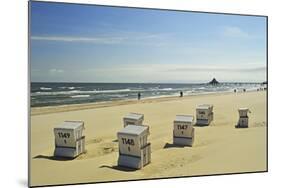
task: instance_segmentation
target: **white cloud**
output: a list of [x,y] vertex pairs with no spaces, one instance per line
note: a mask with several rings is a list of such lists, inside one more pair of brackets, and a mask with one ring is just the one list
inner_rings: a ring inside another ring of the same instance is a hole
[[54,74],[56,74],[59,73],[57,74],[64,73],[64,70],[60,69],[51,69],[50,68],[49,73]]
[[229,37],[249,37],[249,34],[241,29],[241,28],[234,26],[226,26],[228,27],[224,27],[223,30],[223,35]]
[[167,44],[165,41],[166,41],[167,36],[169,36],[172,34],[160,33],[151,33],[131,32],[123,32],[115,34],[115,36],[106,36],[108,35],[91,37],[77,36],[31,36],[31,40],[39,41],[43,41],[64,42],[73,42],[71,43],[78,42],[100,44],[135,44],[159,46],[163,46]]
[[140,83],[144,82],[167,83],[188,83],[197,82],[204,83],[210,81],[213,77],[222,82],[228,81],[231,82],[261,82],[266,80],[266,67],[261,64],[253,63],[245,64],[241,66],[233,64],[228,65],[211,64],[213,65],[197,65],[175,64],[159,64],[155,63],[153,64],[136,64],[138,65],[130,64],[106,65],[90,69],[73,69],[65,71],[66,70],[55,68],[50,69],[47,71],[36,71],[31,74],[33,81],[56,81],[79,82],[130,82]]
[[263,66],[257,67],[248,68],[250,67],[243,68],[245,67],[218,67],[214,66],[204,67],[200,67],[192,66],[194,67],[190,67],[174,68],[166,71],[175,71],[179,72],[186,71],[190,71],[207,72],[211,71],[216,72],[254,72],[265,71],[266,69],[267,68]]
[[158,64],[154,63],[156,64],[133,64],[135,65],[129,64],[119,64],[118,67],[113,67],[109,68],[109,67],[98,69],[94,69],[96,70],[107,71],[105,70],[111,69],[117,71],[132,71],[161,72],[178,72],[195,71],[199,72],[210,71],[223,71],[228,72],[226,71],[245,72],[266,71],[266,66],[261,66],[260,64],[246,63],[242,65],[234,65],[236,64],[230,65],[211,64],[205,65],[199,65],[177,64]]
[[264,81],[266,73],[266,67],[260,65],[246,64],[242,67],[237,65],[230,65],[226,66],[218,65],[195,65],[173,64],[140,64],[136,65],[128,64],[119,64],[118,67],[103,67],[92,69],[82,71],[83,75],[87,75],[95,81],[106,82],[176,82],[204,82],[208,81],[214,77],[218,78],[221,81]]
[[88,42],[93,43],[108,44],[112,44],[119,43],[125,39],[121,37],[80,37],[62,36],[32,36],[31,38],[32,40],[47,41],[65,42]]

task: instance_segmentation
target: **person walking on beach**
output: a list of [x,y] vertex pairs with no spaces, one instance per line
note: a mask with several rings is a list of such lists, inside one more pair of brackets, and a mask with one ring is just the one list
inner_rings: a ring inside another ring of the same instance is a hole
[[184,92],[180,91],[180,97],[183,97],[183,93]]
[[138,92],[138,100],[142,99],[141,98],[141,94],[142,93]]

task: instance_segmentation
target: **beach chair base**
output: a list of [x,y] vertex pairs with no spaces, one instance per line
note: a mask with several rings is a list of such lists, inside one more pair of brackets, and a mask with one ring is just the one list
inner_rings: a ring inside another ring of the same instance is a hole
[[142,167],[141,158],[139,157],[124,155],[119,155],[118,162],[118,166],[120,166],[136,169],[141,169]]
[[77,141],[76,142],[76,146],[74,147],[63,147],[57,146],[55,147],[54,156],[59,157],[74,158],[83,153],[85,153],[85,137],[83,137]]
[[135,156],[129,155],[119,154],[118,162],[118,166],[121,166],[136,169],[140,169],[145,166],[151,162],[151,147],[150,143],[144,147],[142,148],[140,154],[140,158],[139,156]]
[[238,122],[236,126],[234,127],[239,128],[248,128],[249,122],[248,117],[240,117]]
[[197,119],[196,121],[196,125],[203,126],[207,126],[212,122],[210,120],[206,119]]
[[188,146],[192,147],[192,146],[194,142],[194,136],[190,137],[173,137],[173,144],[175,145],[184,146]]

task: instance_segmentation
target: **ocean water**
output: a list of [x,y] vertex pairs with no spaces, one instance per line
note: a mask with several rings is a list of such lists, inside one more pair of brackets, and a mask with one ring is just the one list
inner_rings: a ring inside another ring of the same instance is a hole
[[120,100],[137,99],[138,93],[141,93],[141,98],[157,98],[171,96],[179,96],[181,90],[185,96],[188,95],[195,95],[211,93],[226,92],[233,92],[235,88],[238,92],[244,89],[248,90],[255,90],[262,86],[258,83],[222,83],[214,86],[207,84],[181,84],[137,83],[41,83],[35,82],[37,83],[31,83],[31,91],[30,95],[31,99],[31,107],[36,107],[51,106],[73,104],[77,104]]

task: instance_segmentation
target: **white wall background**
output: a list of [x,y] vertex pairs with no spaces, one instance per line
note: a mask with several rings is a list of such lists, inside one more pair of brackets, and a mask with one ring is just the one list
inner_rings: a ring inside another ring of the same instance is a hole
[[[159,8],[216,12],[242,13],[251,14],[261,14],[269,16],[269,124],[269,173],[233,175],[202,177],[144,181],[81,185],[68,187],[93,187],[102,188],[115,186],[116,188],[143,187],[151,186],[158,187],[173,187],[180,186],[196,188],[199,187],[226,187],[230,188],[245,187],[280,187],[281,162],[280,141],[281,126],[279,118],[280,90],[280,64],[281,42],[280,38],[281,30],[281,14],[279,1],[273,0],[175,0],[90,0],[68,0],[68,2],[91,3],[109,5],[119,5],[139,7]],[[0,183],[0,187],[27,187],[27,81],[27,49],[28,7],[27,0],[10,0],[8,1],[1,1],[0,12],[0,43],[1,47],[0,56],[0,75],[1,79],[0,92],[0,103],[1,131],[0,135],[1,143],[0,168],[1,178]]]

